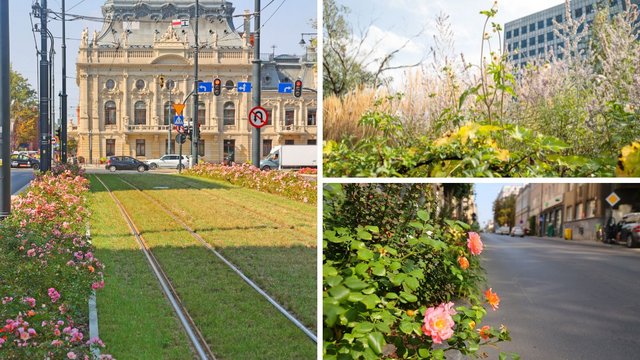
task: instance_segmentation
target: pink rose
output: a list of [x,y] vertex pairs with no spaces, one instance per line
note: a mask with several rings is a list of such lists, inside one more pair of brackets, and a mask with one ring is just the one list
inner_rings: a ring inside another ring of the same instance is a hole
[[483,244],[478,233],[473,232],[469,232],[468,237],[467,245],[472,255],[478,255],[482,252],[483,248]]
[[451,308],[455,305],[451,302],[445,304],[443,303],[436,307],[431,307],[426,310],[422,330],[425,335],[431,336],[434,343],[441,344],[443,340],[446,340],[453,336],[453,328],[455,324],[451,316],[456,314],[456,311]]

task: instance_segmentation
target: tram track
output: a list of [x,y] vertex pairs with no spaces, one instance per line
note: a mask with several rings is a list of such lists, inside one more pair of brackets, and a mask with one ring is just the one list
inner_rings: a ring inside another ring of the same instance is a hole
[[97,175],[94,176],[102,185],[114,201],[130,229],[131,232],[148,262],[162,289],[170,304],[184,329],[193,349],[201,360],[217,360],[208,344],[180,299],[171,281],[156,258],[139,230],[124,206],[101,178]]
[[211,252],[221,261],[226,265],[261,296],[268,302],[280,313],[288,320],[299,329],[311,340],[317,344],[317,336],[310,330],[299,320],[283,306],[280,304],[250,278],[246,275],[236,266],[219,252],[208,242],[173,212],[167,208],[167,205],[151,196],[130,182],[118,176],[118,179],[141,194],[151,202],[160,208],[177,224],[178,224],[198,242]]

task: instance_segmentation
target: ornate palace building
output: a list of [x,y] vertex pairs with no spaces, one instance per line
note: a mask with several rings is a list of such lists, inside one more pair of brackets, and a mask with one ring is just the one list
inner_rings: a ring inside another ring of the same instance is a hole
[[[105,20],[103,28],[90,34],[86,28],[82,34],[77,63],[77,83],[80,95],[78,125],[69,133],[78,140],[78,156],[92,163],[111,155],[129,155],[140,159],[155,158],[169,152],[176,153],[175,132],[172,125],[174,114],[171,104],[185,102],[184,118],[186,122],[193,116],[193,97],[189,97],[194,86],[195,2],[184,0],[106,0],[102,9]],[[199,94],[198,118],[200,123],[199,155],[207,162],[221,162],[228,153],[238,162],[251,162],[251,135],[253,127],[248,123],[248,113],[252,106],[251,93],[237,92],[237,82],[250,82],[256,87],[252,74],[253,53],[250,14],[245,12],[243,25],[236,29],[232,20],[234,9],[231,3],[223,0],[200,0],[199,21],[199,79],[208,83],[221,78],[223,87],[219,97],[210,92]],[[315,48],[309,46],[303,56],[273,55],[262,56],[262,105],[269,113],[269,122],[261,131],[261,155],[266,155],[273,146],[281,144],[315,144],[317,131],[317,94],[313,89],[317,89]],[[293,82],[299,79],[303,81],[304,90],[301,98],[278,92],[279,83]],[[171,26],[172,20],[183,19],[186,26]],[[189,154],[191,145],[188,139],[183,146],[183,152]]]

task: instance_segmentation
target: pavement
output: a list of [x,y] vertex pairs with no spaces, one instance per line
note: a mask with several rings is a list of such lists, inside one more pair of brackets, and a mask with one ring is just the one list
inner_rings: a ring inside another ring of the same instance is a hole
[[519,353],[522,359],[638,359],[640,352],[638,333],[640,326],[640,288],[637,284],[640,277],[640,249],[629,249],[624,246],[603,244],[595,241],[570,241],[554,238],[525,237],[521,238],[484,233],[482,237],[485,247],[481,262],[487,273],[487,288],[491,287],[501,298],[499,309],[495,311],[489,310],[483,324],[498,326],[504,323],[510,330],[513,341],[499,344],[500,349],[481,348],[490,358],[497,359],[499,351]]

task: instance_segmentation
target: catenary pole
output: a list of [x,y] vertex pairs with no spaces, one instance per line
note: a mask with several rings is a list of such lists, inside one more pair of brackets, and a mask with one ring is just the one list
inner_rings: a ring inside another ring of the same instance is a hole
[[61,162],[66,165],[67,159],[67,96],[66,83],[67,79],[66,70],[66,23],[65,19],[66,13],[65,0],[62,0],[62,46],[61,44],[62,52],[62,83],[61,106],[61,127],[60,138]]
[[47,25],[47,19],[48,15],[47,0],[42,0],[42,4],[40,10],[41,26],[40,33],[41,37],[40,82],[39,86],[40,90],[39,109],[40,113],[39,120],[39,133],[40,137],[39,141],[40,153],[40,171],[45,172],[50,170],[50,155],[49,151],[50,138],[48,116],[49,118],[49,91],[48,86],[49,74],[47,54],[47,38],[48,34]]
[[2,129],[1,142],[1,154],[2,164],[0,174],[1,179],[0,202],[0,220],[4,218],[10,214],[11,206],[11,195],[10,142],[11,125],[10,120],[10,52],[9,21],[8,17],[9,11],[9,0],[0,0],[0,49],[4,49],[0,54],[0,114]]
[[198,126],[198,112],[199,98],[198,89],[199,83],[198,76],[198,62],[199,44],[198,40],[199,6],[199,1],[196,0],[195,17],[195,35],[194,58],[194,63],[195,67],[194,72],[194,100],[192,130],[191,155],[192,155],[192,166],[197,165],[198,161],[198,139],[199,135]]
[[[254,11],[254,54],[252,80],[255,85],[252,96],[253,107],[260,106],[261,104],[261,73],[260,50],[260,0],[255,0]],[[259,167],[260,165],[261,133],[260,128],[253,128],[252,137],[252,161],[254,166]],[[249,28],[244,30],[248,32]]]

